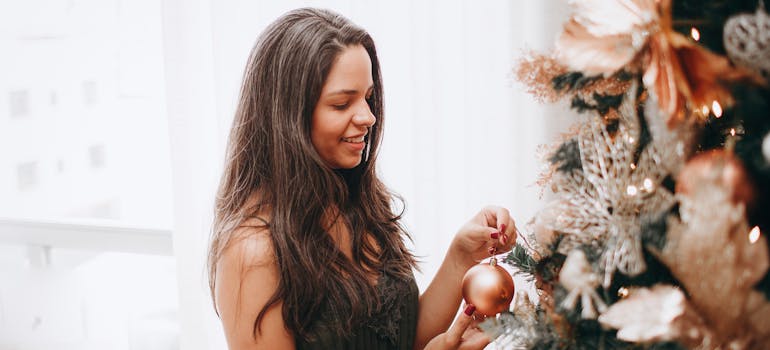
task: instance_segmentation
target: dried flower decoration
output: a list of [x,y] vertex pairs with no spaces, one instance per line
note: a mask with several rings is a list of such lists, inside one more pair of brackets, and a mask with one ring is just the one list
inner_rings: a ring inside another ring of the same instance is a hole
[[566,25],[556,44],[556,58],[571,70],[590,75],[610,76],[623,69],[641,67],[644,85],[657,99],[670,127],[694,116],[706,117],[712,113],[730,107],[734,101],[728,90],[722,84],[730,81],[745,80],[762,81],[747,70],[732,67],[727,59],[711,52],[673,30],[671,15],[671,0],[569,0],[573,10],[573,15]]

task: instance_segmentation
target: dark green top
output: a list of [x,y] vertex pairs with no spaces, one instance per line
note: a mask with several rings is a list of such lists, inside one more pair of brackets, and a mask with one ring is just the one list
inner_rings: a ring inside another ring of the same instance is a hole
[[416,333],[419,295],[418,289],[413,276],[406,280],[383,274],[378,281],[378,291],[381,307],[370,318],[359,323],[350,333],[348,337],[337,337],[334,332],[324,328],[324,321],[318,321],[313,327],[313,341],[295,340],[297,349],[361,349],[370,350],[393,349],[412,349]]

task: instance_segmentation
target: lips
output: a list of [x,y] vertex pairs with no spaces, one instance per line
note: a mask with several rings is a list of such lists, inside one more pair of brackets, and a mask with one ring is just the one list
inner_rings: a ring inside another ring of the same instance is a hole
[[364,142],[365,136],[367,135],[362,135],[358,136],[346,138],[344,137],[340,139],[344,142],[355,143],[359,143]]

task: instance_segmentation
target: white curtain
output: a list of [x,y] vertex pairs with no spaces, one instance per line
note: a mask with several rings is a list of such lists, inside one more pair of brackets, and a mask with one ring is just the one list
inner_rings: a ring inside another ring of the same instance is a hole
[[549,17],[554,6],[548,2],[495,0],[487,1],[436,0],[426,1],[255,1],[163,0],[166,61],[166,92],[172,150],[174,202],[174,243],[180,289],[181,344],[183,349],[212,349],[225,347],[209,300],[204,268],[206,241],[209,234],[213,193],[223,160],[226,137],[235,107],[243,68],[254,41],[264,27],[287,10],[303,6],[333,8],[370,31],[378,47],[384,79],[387,123],[378,171],[387,184],[406,199],[405,223],[414,237],[414,251],[423,258],[422,274],[418,274],[418,283],[423,290],[438,267],[456,230],[485,204],[496,204],[508,207],[521,228],[541,204],[535,182],[541,166],[535,150],[551,133],[546,120],[557,111],[545,109],[533,102],[513,80],[511,71],[522,49],[544,49],[553,39],[556,17]]

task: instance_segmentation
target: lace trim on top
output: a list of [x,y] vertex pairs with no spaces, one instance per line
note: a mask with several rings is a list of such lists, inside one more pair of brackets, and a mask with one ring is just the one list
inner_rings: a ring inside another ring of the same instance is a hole
[[378,282],[378,297],[380,301],[379,307],[373,314],[365,325],[383,338],[387,339],[392,345],[396,345],[402,317],[402,311],[403,303],[410,292],[410,284],[411,280],[401,280],[383,273]]
[[[358,332],[371,331],[394,347],[398,344],[401,325],[403,308],[408,306],[405,302],[409,300],[409,296],[412,292],[413,278],[408,278],[404,280],[383,273],[378,280],[377,291],[380,303],[378,308],[367,319],[362,321],[360,327],[356,327],[347,336],[354,339]],[[336,337],[333,325],[339,322],[340,315],[335,316],[333,312],[324,312],[319,320],[312,325],[309,334],[309,343],[325,343]]]

